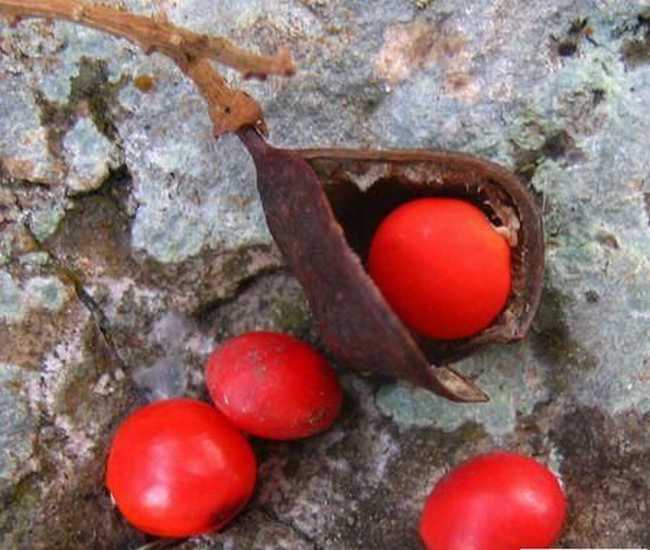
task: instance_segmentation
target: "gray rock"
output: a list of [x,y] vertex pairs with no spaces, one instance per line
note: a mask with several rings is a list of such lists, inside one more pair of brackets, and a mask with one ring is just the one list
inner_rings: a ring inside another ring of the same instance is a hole
[[[2,160],[2,167],[9,177],[51,184],[62,182],[64,170],[60,162],[56,160],[48,149],[47,138],[47,130],[42,126],[37,105],[28,84],[25,80],[20,68],[6,67],[3,72],[7,76],[0,81],[0,95],[3,99],[0,105],[0,117],[2,121],[3,129],[0,139],[0,153]],[[17,75],[13,71],[20,71]]]
[[72,193],[86,192],[99,188],[108,177],[111,169],[116,169],[119,165],[118,150],[116,146],[103,136],[97,129],[92,121],[87,118],[81,118],[67,134],[63,142],[64,157],[66,158],[69,168],[67,183]]
[[33,372],[10,364],[1,364],[0,369],[0,421],[3,429],[0,435],[0,487],[0,494],[4,495],[8,491],[14,488],[16,481],[38,467],[31,459],[34,451],[36,418],[30,409],[28,400],[26,395],[30,384],[37,375]]
[[25,305],[22,299],[22,294],[19,288],[7,272],[0,272],[0,314],[4,320],[16,320],[22,318],[24,314]]

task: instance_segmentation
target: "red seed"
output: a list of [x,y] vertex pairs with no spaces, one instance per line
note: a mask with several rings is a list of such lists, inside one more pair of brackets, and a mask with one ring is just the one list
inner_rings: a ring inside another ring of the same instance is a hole
[[546,548],[552,545],[559,537],[566,514],[566,500],[558,481],[551,471],[533,459],[519,454],[502,452],[494,452],[478,456],[455,468],[437,484],[428,498],[420,521],[420,534],[428,550],[519,550],[523,548]]
[[136,410],[120,426],[113,440],[107,464],[106,484],[121,512],[129,522],[142,531],[162,537],[185,537],[220,529],[238,514],[252,495],[256,477],[256,461],[249,442],[222,414],[206,403],[189,399],[170,399],[156,402]]
[[369,273],[397,315],[412,329],[433,339],[449,340],[471,336],[488,327],[504,308],[511,290],[511,267],[510,248],[505,238],[494,229],[485,215],[475,206],[463,200],[448,198],[425,198],[406,203],[395,210],[384,219],[373,238],[369,255]]
[[287,440],[308,437],[328,429],[338,415],[342,401],[342,392],[334,372],[323,357],[306,344],[286,334],[267,332],[252,332],[228,340],[213,352],[206,365],[206,381],[209,392],[216,406],[241,430],[260,437],[279,440]]

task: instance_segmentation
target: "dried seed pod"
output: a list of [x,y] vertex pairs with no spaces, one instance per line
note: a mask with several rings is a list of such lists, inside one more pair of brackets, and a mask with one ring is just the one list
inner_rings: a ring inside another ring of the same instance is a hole
[[[456,401],[484,401],[488,398],[474,383],[444,364],[465,356],[484,344],[497,341],[505,342],[525,337],[540,300],[543,271],[543,245],[541,216],[533,198],[516,176],[493,163],[465,154],[427,151],[362,151],[333,149],[283,150],[270,147],[254,129],[244,129],[239,135],[253,157],[257,169],[258,185],[269,227],[290,268],[304,287],[324,343],[332,354],[344,364],[358,370],[404,379]],[[497,228],[506,236],[512,247],[512,291],[505,309],[492,325],[473,337],[450,341],[432,341],[410,332],[392,310],[363,268],[372,237],[381,220],[400,203],[424,196],[451,196],[466,199],[481,208]]]

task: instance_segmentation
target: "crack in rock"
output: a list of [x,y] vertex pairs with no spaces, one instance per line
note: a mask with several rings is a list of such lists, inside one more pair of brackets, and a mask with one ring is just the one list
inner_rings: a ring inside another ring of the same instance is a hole
[[[48,255],[60,277],[72,284],[76,295],[81,304],[88,310],[110,353],[111,357],[120,368],[126,371],[126,362],[119,353],[112,336],[110,322],[105,313],[91,295],[86,289],[81,276],[72,268],[67,265],[42,243],[33,233],[29,224],[23,223],[25,229],[40,251]],[[24,211],[19,206],[20,212]]]

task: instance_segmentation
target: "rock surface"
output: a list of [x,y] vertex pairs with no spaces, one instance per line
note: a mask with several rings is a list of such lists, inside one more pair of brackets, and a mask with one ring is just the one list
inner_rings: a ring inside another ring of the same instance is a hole
[[[243,46],[268,52],[285,43],[295,55],[300,70],[292,80],[245,81],[225,71],[263,104],[274,144],[289,146],[418,147],[456,149],[484,156],[520,172],[540,198],[546,222],[547,274],[541,309],[528,340],[512,346],[495,346],[457,365],[475,376],[493,399],[488,405],[453,405],[420,390],[342,373],[347,398],[341,421],[324,436],[293,444],[255,443],[261,465],[259,487],[253,503],[225,532],[184,541],[183,549],[416,549],[418,513],[431,486],[451,466],[476,453],[499,447],[530,453],[558,471],[570,499],[570,515],[560,546],[650,547],[650,148],[650,12],[646,1],[530,3],[519,0],[350,1],[346,0],[232,0],[218,5],[208,0],[106,1],[149,16],[160,10],[173,22],[193,30],[228,36]],[[172,63],[158,54],[147,56],[128,42],[68,23],[26,20],[13,27],[0,22],[0,548],[139,548],[146,540],[120,520],[102,486],[103,462],[110,435],[124,415],[145,400],[174,395],[205,397],[201,365],[215,344],[246,329],[282,329],[319,344],[301,289],[285,270],[266,227],[256,190],[253,164],[234,137],[213,142],[204,101]]]

